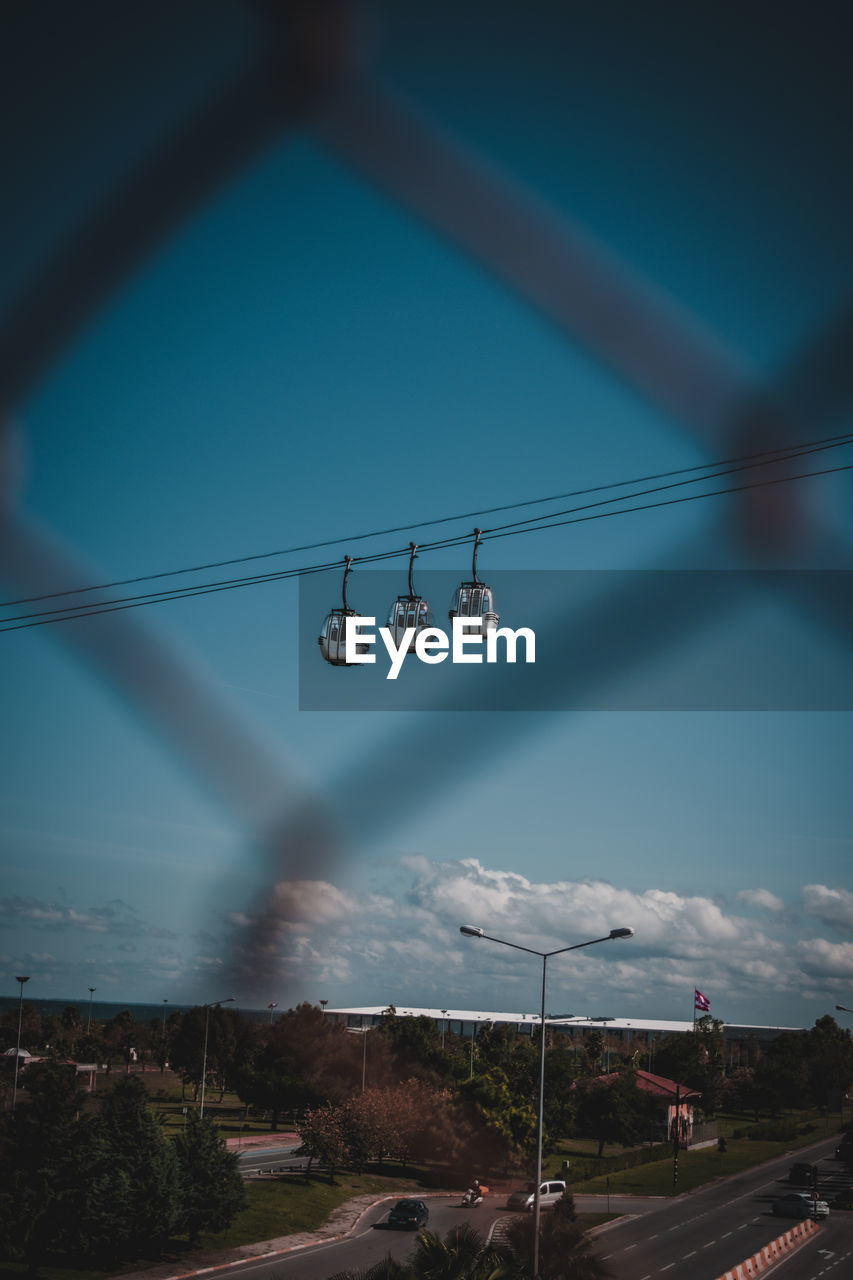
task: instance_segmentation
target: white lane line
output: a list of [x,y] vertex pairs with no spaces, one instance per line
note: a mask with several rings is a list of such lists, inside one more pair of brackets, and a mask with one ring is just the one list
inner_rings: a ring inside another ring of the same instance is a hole
[[715,1240],[711,1240],[706,1243],[706,1244],[701,1247],[705,1248],[712,1247],[716,1242]]
[[695,1256],[696,1251],[695,1250],[685,1255],[683,1255],[683,1259],[681,1260],[686,1260],[693,1256]]
[[675,1263],[671,1263],[666,1266],[661,1268],[661,1273],[662,1273],[670,1269],[674,1266],[675,1266]]
[[721,1239],[725,1239],[732,1235],[732,1234],[731,1230],[722,1236]]

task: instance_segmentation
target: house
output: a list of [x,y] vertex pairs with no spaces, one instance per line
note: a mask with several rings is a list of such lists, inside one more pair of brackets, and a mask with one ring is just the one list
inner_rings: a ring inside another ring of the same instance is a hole
[[[655,1126],[659,1141],[675,1140],[677,1134],[679,1146],[688,1147],[694,1139],[694,1106],[701,1095],[688,1087],[661,1076],[637,1068],[634,1072],[637,1088],[651,1099],[655,1116]],[[596,1077],[591,1083],[607,1087],[619,1078],[621,1073],[614,1072]]]

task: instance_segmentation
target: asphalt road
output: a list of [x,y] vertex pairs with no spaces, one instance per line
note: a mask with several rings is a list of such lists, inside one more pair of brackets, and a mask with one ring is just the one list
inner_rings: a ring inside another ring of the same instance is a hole
[[306,1163],[305,1159],[294,1157],[294,1152],[299,1149],[297,1145],[251,1149],[243,1152],[239,1152],[239,1170],[244,1177],[251,1176],[259,1171],[278,1170],[282,1168],[302,1170]]
[[[795,1223],[772,1215],[772,1200],[789,1190],[787,1171],[794,1159],[820,1162],[821,1188],[840,1175],[837,1163],[830,1158],[835,1140],[827,1140],[795,1154],[789,1155],[660,1206],[644,1216],[618,1222],[599,1235],[596,1252],[605,1260],[616,1280],[706,1280],[713,1280],[755,1253]],[[785,1280],[816,1275],[822,1268],[817,1264],[809,1271],[809,1259],[818,1260],[818,1249],[827,1248],[838,1258],[853,1246],[853,1214],[839,1212],[829,1218],[815,1237],[784,1263]],[[842,1269],[837,1276],[850,1275]]]
[[[821,1191],[831,1192],[842,1176],[841,1166],[831,1158],[835,1139],[828,1140],[676,1199],[645,1199],[610,1196],[610,1212],[627,1215],[598,1234],[595,1251],[604,1259],[615,1280],[713,1280],[794,1225],[793,1221],[772,1216],[772,1200],[788,1190],[787,1169],[795,1159],[819,1162]],[[326,1280],[341,1270],[366,1268],[388,1254],[405,1261],[415,1246],[415,1233],[390,1230],[385,1221],[393,1199],[368,1211],[352,1234],[345,1238],[227,1267],[228,1276],[250,1276],[256,1280]],[[847,1279],[853,1272],[853,1213],[833,1212],[815,1237],[782,1263],[785,1280]],[[430,1210],[429,1228],[443,1235],[453,1226],[468,1220],[485,1235],[496,1224],[496,1237],[500,1236],[500,1222],[508,1217],[501,1197],[489,1198],[476,1210],[461,1209],[459,1196],[423,1196]],[[578,1195],[575,1202],[580,1211],[607,1212],[607,1197]]]

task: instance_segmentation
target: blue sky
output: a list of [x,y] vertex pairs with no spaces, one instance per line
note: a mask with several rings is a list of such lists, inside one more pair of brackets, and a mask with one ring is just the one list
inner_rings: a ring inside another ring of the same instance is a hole
[[[33,975],[27,994],[177,1002],[233,994],[242,1000],[535,1008],[537,980],[508,955],[464,948],[457,924],[470,920],[501,936],[556,947],[629,923],[636,939],[553,966],[554,1007],[641,1017],[690,1017],[694,984],[726,1020],[800,1024],[846,1002],[853,970],[850,767],[853,726],[849,712],[599,711],[518,713],[298,711],[297,583],[281,582],[150,607],[132,615],[197,682],[235,736],[207,746],[247,760],[253,781],[230,791],[67,642],[78,622],[2,634],[4,722],[0,816],[5,888],[0,906],[0,971]],[[682,467],[744,451],[725,422],[703,439],[569,339],[503,284],[318,143],[313,119],[257,153],[127,275],[13,410],[22,456],[12,507],[101,582],[340,537],[322,558],[354,554],[344,536]],[[555,223],[581,227],[659,310],[679,307],[759,380],[774,381],[850,296],[850,180],[833,142],[852,123],[846,72],[831,5],[820,19],[764,21],[761,5],[745,20],[621,6],[606,21],[581,6],[378,6],[363,40],[366,73]],[[101,12],[101,43],[84,56],[86,31],[71,33],[62,77],[47,64],[22,81],[17,128],[6,144],[20,178],[4,220],[11,285],[31,279],[50,245],[209,91],[244,63],[254,30],[240,9],[187,5],[167,40],[164,7],[133,31]],[[731,566],[735,508],[716,499],[484,544],[481,571]],[[849,673],[850,650],[808,613],[755,597],[742,612],[683,640],[663,661],[689,674],[746,634],[794,644],[815,669]],[[849,546],[851,482],[844,472],[798,485],[807,529],[819,522]],[[336,836],[276,843],[268,834],[308,796],[314,833],[332,819]],[[833,416],[796,422],[802,440],[848,429],[844,403]],[[468,550],[445,550],[422,564],[467,575]],[[793,564],[830,567],[803,536]],[[849,449],[823,456],[815,467],[849,462]],[[284,924],[272,940],[263,924],[270,908]],[[338,601],[339,575],[326,576],[329,607]],[[317,668],[328,683],[356,674]],[[319,893],[283,880],[320,880]]]

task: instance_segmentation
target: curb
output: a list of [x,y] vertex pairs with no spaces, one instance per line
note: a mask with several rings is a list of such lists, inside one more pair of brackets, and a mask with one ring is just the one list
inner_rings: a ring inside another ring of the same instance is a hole
[[750,1258],[723,1273],[717,1280],[749,1280],[798,1248],[820,1230],[818,1226],[812,1219],[806,1219],[761,1249]]

